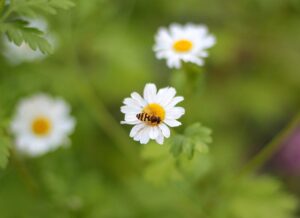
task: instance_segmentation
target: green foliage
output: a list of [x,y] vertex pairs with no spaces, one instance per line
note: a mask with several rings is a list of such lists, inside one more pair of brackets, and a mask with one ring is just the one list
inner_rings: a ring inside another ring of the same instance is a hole
[[271,217],[274,218],[283,218],[294,217],[292,212],[297,208],[297,203],[296,198],[292,197],[282,190],[281,184],[275,179],[267,178],[262,177],[258,179],[252,178],[244,178],[240,181],[238,181],[238,185],[232,185],[231,189],[231,193],[227,193],[232,196],[230,203],[232,217],[247,218],[254,218],[252,217],[261,218]]
[[297,206],[297,199],[286,192],[283,188],[281,183],[274,178],[262,176],[260,177],[243,177],[238,178],[230,173],[222,173],[222,178],[218,177],[221,173],[214,167],[206,177],[199,181],[198,186],[199,191],[201,191],[201,196],[197,197],[198,203],[202,205],[206,215],[206,217],[213,218],[248,218],[252,217],[265,218],[273,217],[278,218],[291,218],[296,217],[294,213]]
[[1,15],[5,5],[5,0],[0,0],[0,15]]
[[208,151],[208,144],[212,142],[211,131],[209,128],[203,126],[199,123],[195,123],[186,128],[183,135],[173,135],[170,140],[162,146],[155,144],[148,145],[143,149],[142,156],[148,163],[144,174],[146,179],[157,184],[165,184],[171,181],[175,181],[186,180],[195,181],[205,174],[209,169],[211,164],[210,162],[210,158],[206,155]]
[[171,144],[171,148],[170,150],[174,156],[174,157],[178,157],[181,153],[184,153],[190,159],[192,158],[196,150],[197,151],[201,153],[205,153],[208,152],[208,144],[212,142],[212,138],[211,135],[212,131],[208,128],[203,126],[199,123],[196,123],[192,125],[188,127],[187,127],[183,135],[175,135],[172,139],[170,143]]
[[[44,92],[65,98],[72,105],[72,113],[77,122],[76,130],[72,136],[70,148],[62,148],[38,158],[18,157],[19,162],[14,158],[0,174],[0,204],[1,218],[19,217],[24,218],[46,217],[85,218],[170,218],[293,218],[298,210],[296,206],[298,202],[291,187],[286,187],[292,183],[299,188],[299,182],[289,176],[283,179],[291,183],[281,183],[278,177],[265,177],[269,172],[264,171],[254,177],[237,178],[237,173],[249,157],[249,151],[260,150],[253,145],[262,145],[277,133],[292,111],[299,110],[300,77],[299,72],[300,5],[293,0],[281,1],[260,0],[254,1],[250,0],[231,2],[191,0],[172,2],[165,0],[141,1],[77,0],[74,8],[69,12],[46,17],[50,26],[57,35],[60,43],[55,53],[43,61],[12,66],[1,56],[0,61],[0,123],[12,116],[17,102],[24,97],[35,93]],[[162,146],[152,142],[142,147],[129,138],[127,127],[114,128],[123,118],[119,110],[123,98],[132,91],[142,90],[145,83],[151,81],[162,87],[168,86],[171,80],[177,92],[185,98],[186,116],[181,121],[185,130],[182,134],[171,133],[171,138]],[[184,72],[178,71],[176,75],[167,68],[164,61],[157,61],[152,50],[154,33],[158,28],[172,22],[184,23],[189,22],[204,23],[217,38],[217,45],[210,50],[205,66],[196,69],[193,64],[187,71],[201,70],[201,74],[196,72],[186,79]],[[58,9],[71,7],[70,1],[14,0],[14,5],[6,5],[1,14],[0,30],[7,33],[13,42],[20,43],[26,40],[34,48],[50,52],[42,39],[44,34],[33,28],[28,27],[22,16],[35,16],[55,13]],[[116,141],[123,141],[124,148],[135,148],[137,160],[140,148],[143,162],[139,164],[139,172],[134,171],[126,156],[120,150]],[[0,165],[5,166],[11,142],[1,135],[0,140]],[[199,124],[192,124],[197,120],[206,123],[213,131],[213,144],[211,138],[211,131]],[[110,120],[104,124],[95,118],[97,114]],[[82,90],[95,94],[94,98],[87,98]],[[200,81],[194,78],[199,75],[203,76]]]
[[37,29],[36,28],[28,27],[28,22],[21,20],[17,20],[15,21],[10,23],[6,23],[2,25],[3,32],[5,32],[9,40],[19,46],[24,42],[28,44],[29,45],[31,49],[35,50],[39,49],[43,53],[47,54],[51,53],[52,49],[50,44],[49,43],[44,37],[44,33]]
[[2,134],[0,134],[0,168],[5,168],[8,162],[9,152],[9,151],[11,147],[11,143],[8,137],[7,137]]
[[[30,27],[28,22],[19,17],[35,17],[40,16],[44,13],[52,14],[56,14],[58,9],[68,9],[74,6],[74,3],[70,0],[14,0],[16,1],[11,1],[6,10],[6,14],[1,17],[0,27],[0,31],[4,33],[8,36],[9,40],[19,46],[24,42],[28,44],[31,49],[35,50],[39,49],[42,53],[47,54],[51,53],[52,49],[43,32],[35,28]],[[4,1],[1,0],[0,5],[0,15],[4,5]]]
[[75,5],[72,0],[16,0],[12,6],[14,11],[20,15],[24,16],[28,17],[27,16],[31,17],[38,16],[43,13],[56,14],[58,9],[68,9],[74,6]]
[[147,163],[146,167],[144,170],[144,176],[146,180],[157,185],[165,185],[171,182],[178,182],[187,180],[192,183],[196,181],[200,178],[204,176],[209,170],[211,166],[211,162],[210,157],[204,154],[196,153],[193,159],[188,158],[186,155],[181,155],[175,158],[174,156],[170,154],[170,147],[167,145],[160,146],[156,144],[151,144],[146,147],[143,150],[142,156]]

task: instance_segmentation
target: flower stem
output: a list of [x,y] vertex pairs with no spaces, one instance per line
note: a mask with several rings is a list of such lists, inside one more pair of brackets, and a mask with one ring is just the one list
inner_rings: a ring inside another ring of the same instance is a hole
[[14,149],[11,149],[11,158],[12,162],[23,181],[29,192],[34,196],[36,196],[38,192],[38,186],[36,182],[29,171],[27,167],[22,160],[19,159],[19,156],[18,158]]
[[243,175],[257,170],[265,164],[274,154],[280,147],[280,146],[283,142],[291,133],[298,124],[299,126],[300,120],[300,110],[293,119],[289,122],[285,128],[266,145],[265,146],[253,159],[249,161],[241,171],[239,175]]
[[5,0],[0,0],[0,15],[1,15],[5,5]]
[[204,84],[204,77],[205,75],[202,68],[199,68],[199,67],[192,64],[186,63],[184,64],[183,65],[183,69],[186,79],[186,83],[184,88],[186,97],[192,97],[202,89]]

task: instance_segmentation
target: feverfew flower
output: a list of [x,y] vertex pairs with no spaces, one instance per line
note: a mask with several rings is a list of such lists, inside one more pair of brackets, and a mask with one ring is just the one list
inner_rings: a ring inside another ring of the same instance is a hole
[[191,23],[186,25],[174,24],[170,25],[169,29],[164,28],[160,28],[157,33],[155,37],[155,43],[154,50],[158,59],[166,59],[168,67],[173,68],[181,68],[181,61],[186,62],[191,62],[200,66],[204,64],[203,58],[209,56],[206,50],[214,45],[216,41],[214,36],[208,33],[207,27],[203,25],[196,25]]
[[36,156],[41,155],[55,149],[60,146],[68,142],[68,136],[74,131],[75,121],[70,115],[70,107],[66,102],[59,98],[54,99],[47,95],[43,94],[39,94],[28,98],[21,100],[17,107],[16,113],[11,124],[11,130],[15,136],[15,142],[17,150],[30,156]]
[[[20,64],[24,62],[31,62],[44,59],[47,55],[43,54],[40,50],[32,50],[27,43],[23,42],[20,46],[15,45],[14,43],[9,41],[7,37],[3,37],[3,40],[4,48],[2,53],[11,64],[16,65]],[[50,41],[52,45],[53,43],[54,45],[55,41],[54,37],[48,34],[47,31],[48,27],[46,22],[45,20],[40,18],[41,19],[26,19],[29,23],[28,27],[31,27],[36,28],[45,33],[46,33],[46,37],[48,41]]]
[[170,131],[169,127],[175,127],[181,125],[181,124],[178,120],[185,112],[184,108],[180,107],[176,107],[176,104],[184,100],[184,98],[180,96],[175,97],[176,91],[174,88],[170,87],[163,88],[157,91],[156,85],[152,84],[146,84],[143,97],[141,97],[138,93],[134,92],[131,94],[131,98],[126,98],[123,102],[125,105],[121,107],[121,112],[125,114],[125,120],[120,123],[125,124],[134,125],[130,133],[130,137],[132,137],[135,141],[139,141],[142,145],[148,143],[150,139],[156,140],[157,144],[158,143],[163,145],[164,137],[168,138],[170,135]]

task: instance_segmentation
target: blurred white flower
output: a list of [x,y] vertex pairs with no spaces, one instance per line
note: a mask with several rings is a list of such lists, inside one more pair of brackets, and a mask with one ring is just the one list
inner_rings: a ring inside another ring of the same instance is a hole
[[[3,37],[3,40],[4,48],[2,53],[11,64],[16,65],[20,64],[24,62],[31,62],[44,59],[44,58],[48,56],[44,54],[38,49],[36,50],[32,50],[27,43],[23,42],[20,46],[15,45],[14,43],[9,41],[8,37]],[[55,37],[54,37],[48,33],[48,26],[45,20],[41,18],[39,19],[26,19],[29,23],[28,27],[31,27],[36,28],[45,33],[45,36],[48,41],[52,44],[53,47],[56,42]]]
[[121,107],[121,112],[125,114],[125,120],[120,123],[125,124],[134,125],[130,133],[130,137],[131,137],[136,141],[140,141],[141,144],[145,144],[149,142],[150,139],[156,140],[157,144],[158,143],[163,145],[164,137],[168,138],[170,135],[170,130],[168,126],[173,127],[181,125],[181,124],[178,120],[185,112],[184,108],[180,107],[175,107],[176,104],[184,100],[184,98],[180,96],[175,97],[176,91],[174,88],[170,87],[163,88],[157,91],[156,85],[152,84],[146,84],[144,91],[144,95],[142,98],[138,93],[134,92],[131,94],[131,98],[126,98],[123,102],[125,105]]
[[38,156],[53,150],[62,145],[68,143],[68,136],[73,132],[75,125],[75,120],[70,115],[70,107],[64,100],[51,98],[50,96],[43,94],[40,94],[21,100],[17,108],[17,110],[11,124],[11,130],[15,136],[15,142],[17,150],[30,156]]
[[186,62],[191,62],[201,66],[205,63],[203,59],[209,55],[206,50],[214,45],[216,41],[214,36],[208,33],[207,27],[203,25],[186,24],[186,25],[175,24],[171,24],[169,29],[164,28],[160,28],[157,33],[155,37],[155,43],[154,50],[158,59],[166,59],[168,67],[173,68],[181,68],[181,61]]

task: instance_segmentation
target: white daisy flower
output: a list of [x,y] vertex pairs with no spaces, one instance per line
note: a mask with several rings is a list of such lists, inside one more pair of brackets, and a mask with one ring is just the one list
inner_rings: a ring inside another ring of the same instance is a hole
[[164,28],[160,28],[157,33],[155,37],[155,43],[154,50],[158,59],[166,59],[168,67],[173,68],[181,68],[181,61],[186,62],[191,62],[200,66],[204,64],[203,58],[209,56],[206,50],[214,45],[216,41],[214,36],[208,33],[208,30],[206,26],[202,25],[187,24],[185,25],[175,24],[171,24],[169,29]]
[[15,142],[17,150],[30,156],[38,156],[53,150],[62,145],[68,143],[68,136],[73,132],[75,125],[75,120],[70,115],[70,106],[60,98],[54,99],[47,95],[43,94],[39,94],[22,100],[18,105],[16,113],[11,124],[11,130],[15,136]]
[[[25,62],[32,62],[40,60],[42,60],[48,56],[44,54],[38,49],[36,50],[32,50],[27,43],[23,42],[20,46],[15,45],[14,43],[9,41],[8,37],[3,37],[3,40],[4,48],[2,53],[7,60],[13,65],[17,65],[22,63]],[[44,19],[40,18],[41,19],[26,19],[29,23],[29,27],[37,28],[38,29],[46,34],[45,36],[50,43],[54,45],[56,42],[56,40],[53,35],[47,33],[48,29],[48,27],[47,23]]]
[[125,114],[125,120],[120,123],[125,124],[134,125],[130,133],[130,137],[132,137],[135,141],[139,141],[142,145],[148,143],[150,139],[156,140],[157,144],[158,143],[163,145],[164,137],[168,138],[170,135],[170,131],[169,127],[175,127],[181,125],[181,124],[178,120],[185,112],[184,108],[180,107],[176,107],[176,104],[184,100],[184,98],[180,96],[175,97],[176,91],[174,88],[170,87],[163,88],[157,91],[156,85],[152,84],[146,84],[144,91],[144,95],[142,98],[138,93],[134,92],[131,94],[131,98],[125,98],[123,102],[125,105],[121,107],[121,112]]

